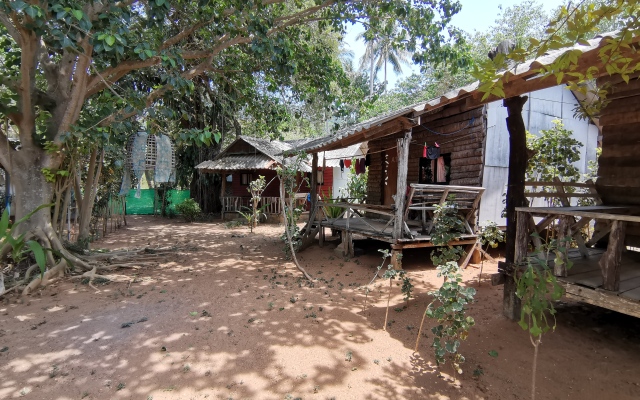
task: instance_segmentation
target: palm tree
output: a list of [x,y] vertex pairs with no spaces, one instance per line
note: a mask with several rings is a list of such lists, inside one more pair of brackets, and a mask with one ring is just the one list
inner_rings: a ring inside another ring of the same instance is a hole
[[357,37],[358,40],[364,40],[366,44],[365,52],[360,63],[360,68],[364,69],[367,62],[369,64],[370,78],[370,95],[373,95],[373,85],[374,77],[379,72],[381,68],[384,68],[384,89],[386,92],[387,80],[387,65],[391,64],[393,71],[397,74],[402,73],[402,65],[408,65],[410,62],[410,52],[397,46],[393,39],[397,30],[395,24],[391,33],[383,33],[372,39],[368,39],[362,32]]

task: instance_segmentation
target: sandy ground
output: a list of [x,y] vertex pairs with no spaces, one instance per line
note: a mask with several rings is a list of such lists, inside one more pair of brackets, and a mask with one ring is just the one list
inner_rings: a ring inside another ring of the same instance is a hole
[[[416,287],[416,296],[405,309],[399,286],[393,287],[388,330],[383,330],[388,284],[380,279],[369,297],[369,306],[365,312],[363,286],[371,280],[380,259],[376,243],[360,243],[367,253],[348,261],[333,251],[335,244],[310,248],[299,257],[315,280],[311,288],[283,257],[278,226],[261,226],[251,235],[246,227],[227,229],[221,224],[188,224],[145,217],[130,217],[129,226],[93,245],[97,248],[119,248],[145,244],[187,242],[193,249],[172,256],[159,266],[118,272],[126,275],[125,281],[96,286],[99,291],[68,278],[27,298],[10,297],[0,302],[0,398],[61,399],[529,399],[533,348],[525,332],[501,315],[502,287],[491,287],[487,275],[496,271],[496,264],[486,263],[482,281],[477,284],[479,269],[473,266],[464,271],[465,282],[479,290],[469,313],[477,322],[460,351],[468,358],[457,384],[438,373],[429,346],[431,337],[421,339],[419,355],[413,352],[422,313],[430,298],[426,293],[441,284],[425,251],[406,251],[404,265]],[[587,305],[566,302],[559,304],[557,331],[546,335],[539,354],[538,399],[640,399],[640,320]]]

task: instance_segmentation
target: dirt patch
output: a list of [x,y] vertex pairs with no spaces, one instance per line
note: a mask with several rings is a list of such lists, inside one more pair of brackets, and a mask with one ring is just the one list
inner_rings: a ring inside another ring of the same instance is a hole
[[[388,284],[380,280],[368,297],[369,307],[364,311],[364,285],[370,281],[380,260],[377,243],[356,243],[366,254],[347,260],[333,251],[333,242],[322,248],[315,246],[300,254],[301,262],[315,279],[312,285],[302,279],[293,265],[284,260],[277,226],[259,226],[253,235],[245,228],[226,229],[222,223],[189,224],[146,217],[130,217],[129,226],[95,244],[94,248],[119,248],[150,244],[188,243],[187,249],[158,266],[120,271],[129,281],[95,283],[98,292],[76,280],[62,280],[28,297],[11,296],[0,303],[0,398],[69,399],[420,399],[528,399],[532,350],[527,334],[501,314],[502,288],[489,285],[488,274],[496,271],[496,264],[486,263],[480,285],[477,280],[479,269],[472,266],[464,272],[465,282],[479,290],[469,313],[477,322],[461,351],[468,358],[457,385],[445,380],[435,368],[428,337],[422,338],[419,354],[413,354],[420,318],[430,297],[425,293],[441,285],[425,251],[406,251],[403,265],[414,280],[416,297],[406,305],[397,285],[394,290],[387,331],[382,330]],[[565,302],[559,304],[557,330],[545,336],[539,357],[538,396],[542,399],[639,399],[640,320],[587,305]]]

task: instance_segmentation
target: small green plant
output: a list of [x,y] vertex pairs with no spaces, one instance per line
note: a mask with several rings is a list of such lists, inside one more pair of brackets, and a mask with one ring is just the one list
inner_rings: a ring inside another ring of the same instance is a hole
[[265,215],[264,211],[271,203],[265,204],[260,207],[255,209],[247,207],[241,207],[248,211],[246,212],[238,211],[238,214],[245,219],[247,224],[250,228],[251,233],[255,227],[260,219]]
[[404,299],[406,303],[407,308],[408,307],[409,301],[413,296],[413,292],[414,286],[411,282],[411,280],[408,276],[407,277],[405,272],[403,271],[401,275],[402,283],[401,291],[402,291]]
[[434,217],[434,225],[431,237],[431,241],[437,248],[432,252],[431,257],[434,265],[443,265],[450,261],[457,261],[464,256],[464,251],[462,247],[453,245],[459,239],[461,234],[465,233],[465,226],[458,209],[457,203],[455,203],[455,196],[451,195],[443,204],[435,204]]
[[121,382],[117,385],[116,390],[119,391],[125,388],[126,386],[126,384],[122,382]]
[[260,202],[263,192],[266,186],[265,176],[259,175],[258,179],[250,182],[247,189],[251,196],[251,207],[242,207],[248,210],[248,213],[238,212],[247,220],[251,233],[256,226],[261,215],[264,215],[264,210],[269,204],[264,204],[260,207],[258,207],[258,203]]
[[178,213],[182,215],[186,222],[192,222],[196,220],[200,216],[201,212],[200,205],[193,199],[189,198],[184,201],[176,206],[175,208]]
[[564,293],[563,287],[559,284],[555,275],[548,263],[551,254],[555,255],[554,263],[558,265],[565,264],[568,270],[573,263],[565,259],[567,247],[571,242],[572,238],[552,239],[542,251],[542,256],[537,252],[528,257],[526,267],[520,276],[516,276],[516,295],[521,301],[521,317],[518,325],[528,332],[534,349],[532,372],[531,399],[535,400],[537,361],[538,353],[543,334],[550,330],[554,331],[556,326],[555,309],[553,303],[561,298]]
[[347,351],[345,355],[345,361],[351,362],[352,360],[352,353],[351,351]]
[[[24,222],[40,210],[51,206],[53,204],[46,204],[38,207],[19,220],[11,225],[9,217],[9,210],[5,208],[0,219],[0,248],[11,247],[11,259],[16,263],[23,260],[30,254],[33,256],[40,271],[40,278],[43,278],[46,268],[46,250],[56,254],[52,249],[44,248],[37,240],[25,240],[25,234],[16,235],[16,230],[20,224]],[[4,276],[0,271],[0,296],[8,289],[4,283]],[[15,282],[14,287],[23,283],[30,277],[26,276],[24,281]]]
[[389,279],[389,288],[387,302],[385,317],[385,323],[382,330],[386,330],[388,315],[390,302],[391,292],[393,284],[393,280],[397,277],[404,277],[405,272],[401,270],[397,270],[393,269],[392,264],[388,264],[387,269],[383,275],[383,279]]
[[437,324],[431,330],[434,335],[431,346],[434,350],[437,365],[440,366],[450,359],[455,373],[462,373],[461,366],[465,359],[459,352],[460,341],[466,339],[469,330],[475,323],[473,318],[466,315],[466,305],[472,302],[476,292],[474,288],[467,288],[462,285],[462,275],[459,270],[458,261],[464,253],[461,247],[452,245],[465,231],[464,223],[459,216],[457,207],[451,196],[443,205],[436,205],[432,242],[439,247],[431,256],[433,262],[437,265],[438,277],[443,277],[443,283],[439,289],[429,293],[434,299],[427,307],[423,316],[417,336],[415,351],[417,352],[425,318],[428,317],[435,320]]
[[503,231],[499,228],[495,222],[491,221],[488,221],[484,224],[480,225],[480,229],[478,239],[480,243],[481,261],[481,265],[480,272],[478,276],[478,284],[480,284],[480,280],[482,275],[484,262],[487,251],[489,247],[493,248],[497,248],[499,244],[505,240],[505,235]]
[[280,197],[282,213],[284,224],[284,233],[281,237],[285,244],[285,254],[292,259],[298,270],[311,282],[312,278],[300,264],[296,256],[296,252],[302,244],[302,239],[297,222],[302,212],[302,208],[296,206],[295,197],[299,187],[304,183],[308,183],[308,179],[304,178],[300,179],[299,172],[302,168],[302,164],[306,162],[307,156],[304,152],[293,153],[287,153],[283,159],[282,166],[277,168],[277,172],[280,182]]
[[[428,306],[424,315],[437,321],[437,325],[430,329],[434,335],[432,346],[434,350],[437,365],[439,366],[450,360],[456,373],[462,373],[461,365],[466,359],[459,352],[460,341],[467,338],[469,330],[475,323],[473,318],[465,315],[466,306],[473,301],[476,292],[475,288],[461,286],[462,276],[459,272],[459,268],[456,262],[450,261],[443,265],[438,267],[438,276],[444,278],[444,283],[439,289],[430,293],[435,298]],[[416,352],[418,347],[422,329],[421,325],[416,342]]]
[[[333,219],[337,218],[341,215],[344,210],[345,209],[337,206],[325,206],[324,209],[327,218]],[[341,199],[333,197],[333,192],[330,188],[326,194],[322,196],[322,202],[329,204],[333,204],[340,203]]]

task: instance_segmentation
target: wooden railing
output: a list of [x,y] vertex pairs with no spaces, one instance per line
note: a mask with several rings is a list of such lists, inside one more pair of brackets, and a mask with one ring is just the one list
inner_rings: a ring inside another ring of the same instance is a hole
[[[224,218],[224,213],[237,212],[246,212],[252,208],[251,197],[229,196],[225,196],[221,198],[222,202],[222,217]],[[258,204],[258,208],[264,206],[263,213],[269,215],[279,215],[281,212],[281,201],[280,197],[267,196],[263,196]],[[295,203],[296,206],[304,206],[307,201],[307,193],[296,194]]]
[[[396,216],[389,207],[371,205],[336,202],[330,203],[328,202],[318,201],[316,215],[320,217],[322,225],[334,227],[339,226],[348,230],[357,227],[361,230],[364,229],[374,234],[381,236],[387,236],[391,235]],[[379,215],[388,218],[384,224],[373,224],[371,219],[363,217],[365,213],[369,213]],[[331,214],[327,208],[338,208],[342,210],[340,214],[335,218],[329,218],[326,216]]]
[[536,199],[542,199],[546,200],[548,206],[559,206],[566,207],[578,205],[582,206],[597,205],[603,205],[602,201],[596,189],[593,181],[589,179],[585,182],[564,182],[555,177],[552,182],[525,182],[526,191],[525,197],[529,198],[532,206],[543,206],[536,203]]

